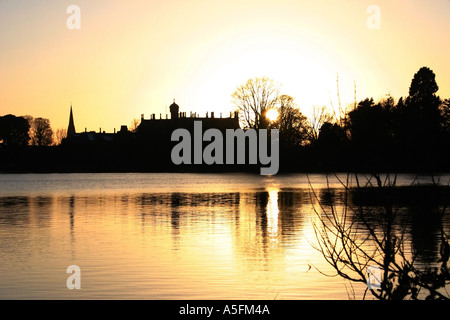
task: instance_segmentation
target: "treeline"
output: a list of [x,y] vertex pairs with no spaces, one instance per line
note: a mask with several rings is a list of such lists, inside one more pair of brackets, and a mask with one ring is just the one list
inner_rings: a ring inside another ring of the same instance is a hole
[[351,110],[333,122],[325,122],[321,127],[317,140],[312,140],[312,147],[316,148],[323,152],[328,151],[328,156],[343,151],[347,153],[348,162],[352,163],[354,167],[366,170],[373,168],[388,170],[405,171],[449,171],[448,151],[450,144],[450,100],[440,98],[436,93],[438,89],[434,72],[427,67],[423,67],[413,76],[407,97],[402,97],[397,101],[390,95],[380,101],[376,101],[372,98],[367,98],[361,101]]
[[0,146],[9,147],[22,147],[30,145],[33,146],[46,146],[59,145],[61,142],[66,136],[67,129],[58,129],[54,132],[52,128],[49,119],[39,117],[35,118],[31,116],[17,116],[10,114],[4,116],[0,116]]
[[[276,128],[280,130],[281,162],[283,168],[288,171],[369,171],[373,170],[396,171],[449,171],[447,151],[450,146],[450,99],[442,99],[436,94],[438,90],[434,72],[427,67],[423,67],[413,76],[407,97],[401,97],[397,102],[390,94],[378,102],[370,97],[346,107],[339,106],[338,111],[329,111],[326,107],[316,108],[310,117],[304,116],[290,95],[279,95],[279,89],[272,80],[265,78],[251,79],[239,87],[233,95],[235,105],[241,116],[241,126],[248,128]],[[278,117],[275,121],[264,116],[272,109],[278,110]]]

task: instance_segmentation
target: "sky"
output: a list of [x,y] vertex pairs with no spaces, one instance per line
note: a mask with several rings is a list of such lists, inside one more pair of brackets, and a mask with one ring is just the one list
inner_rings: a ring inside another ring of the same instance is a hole
[[[123,125],[130,125],[133,119],[169,113],[169,106],[175,98],[181,112],[204,114],[213,111],[225,115],[234,110],[230,97],[237,87],[251,78],[267,76],[280,84],[281,93],[293,96],[297,105],[305,115],[310,115],[313,106],[338,106],[337,78],[341,104],[350,104],[370,96],[377,100],[390,94],[396,99],[407,95],[412,77],[424,65],[435,71],[440,98],[450,98],[450,40],[450,0],[276,0],[69,0],[0,0],[0,115],[10,114],[49,118],[53,129],[67,128],[71,103],[77,131],[91,130],[111,132]],[[80,9],[79,20],[73,20],[73,11],[66,12],[72,4]],[[68,28],[68,21],[80,21],[79,29]],[[370,9],[379,8],[379,15]]]

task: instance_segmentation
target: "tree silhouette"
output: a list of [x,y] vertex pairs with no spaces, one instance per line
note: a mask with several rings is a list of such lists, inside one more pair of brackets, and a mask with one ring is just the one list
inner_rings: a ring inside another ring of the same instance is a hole
[[288,95],[282,95],[279,97],[278,104],[279,104],[278,109],[279,116],[276,122],[270,125],[269,128],[274,128],[279,129],[280,135],[280,142],[284,145],[298,146],[304,144],[307,138],[307,119],[295,105],[294,98]]
[[3,145],[8,146],[26,146],[30,138],[28,133],[29,131],[29,124],[27,120],[23,117],[17,117],[13,115],[10,114],[0,117],[0,140],[3,141]]
[[[373,98],[367,98],[359,103],[358,104],[357,108],[349,113],[349,124],[352,141],[357,149],[372,149],[380,147],[380,144],[386,144],[388,137],[388,124],[389,122],[386,110],[383,108],[381,103],[375,104]],[[387,104],[391,107],[391,101]]]
[[319,107],[314,105],[311,117],[308,118],[308,122],[307,131],[308,138],[311,144],[314,144],[318,140],[321,128],[325,123],[332,121],[332,116],[327,110],[325,106]]
[[32,120],[31,129],[32,134],[31,139],[32,145],[39,146],[48,146],[52,145],[53,141],[53,132],[51,128],[49,119],[41,118],[36,118]]
[[266,77],[256,78],[250,79],[244,84],[240,85],[232,95],[232,100],[234,104],[239,112],[241,124],[245,128],[252,128],[254,129],[267,128],[269,123],[265,116],[265,112],[271,108],[275,108],[278,100],[279,92],[279,87],[274,81]]
[[60,145],[63,139],[67,137],[67,129],[63,128],[58,128],[54,133],[54,137],[53,139],[54,145]]
[[[341,208],[327,198],[321,199],[312,188],[314,210],[319,221],[313,225],[317,241],[313,246],[320,252],[328,264],[333,268],[337,275],[352,282],[367,284],[364,299],[368,290],[376,298],[382,300],[418,299],[450,299],[449,293],[445,290],[450,283],[450,272],[448,268],[448,263],[450,252],[449,237],[444,228],[443,223],[447,210],[446,204],[442,207],[437,203],[430,206],[436,206],[433,213],[437,218],[440,231],[439,248],[440,258],[431,266],[425,267],[418,262],[418,251],[411,247],[406,228],[396,225],[401,218],[401,212],[395,204],[395,186],[396,176],[388,176],[383,179],[379,174],[375,174],[363,181],[355,174],[356,185],[349,174],[345,180],[341,180],[336,176],[341,183],[345,192],[341,196],[343,204]],[[372,266],[380,271],[374,287],[370,285],[371,276],[368,272]],[[430,194],[436,194],[441,186],[435,184],[431,187]],[[361,204],[366,198],[376,205],[365,206]],[[326,194],[333,194],[333,189],[328,187]]]
[[436,82],[434,72],[430,68],[426,67],[422,67],[414,76],[411,83],[409,90],[409,98],[420,101],[428,98],[432,96],[437,92],[439,88]]
[[342,148],[347,141],[345,130],[340,126],[336,123],[325,122],[321,127],[318,139],[317,144],[320,148],[325,149],[332,151],[336,149]]
[[403,122],[402,128],[404,132],[402,133],[409,144],[430,145],[437,141],[441,124],[443,121],[440,110],[441,102],[440,98],[436,94],[438,88],[433,71],[427,67],[422,67],[414,76],[411,83],[408,96],[405,101],[405,107],[401,118]]
[[136,118],[134,118],[131,123],[130,128],[130,132],[134,132],[133,133],[137,132],[137,128],[138,128],[140,124],[140,120]]
[[441,108],[442,124],[442,128],[444,131],[445,132],[449,133],[450,131],[450,99],[445,99],[442,104],[440,110]]
[[398,123],[397,125],[398,120],[396,116],[398,112],[396,103],[394,98],[389,94],[385,97],[387,98],[382,99],[379,103],[383,110],[385,122],[384,126],[386,137],[390,142],[394,142],[396,138],[398,129]]

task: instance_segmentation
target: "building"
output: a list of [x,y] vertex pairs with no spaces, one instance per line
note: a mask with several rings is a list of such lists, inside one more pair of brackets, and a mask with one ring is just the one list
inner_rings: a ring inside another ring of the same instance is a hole
[[224,131],[227,129],[240,129],[238,112],[230,113],[228,117],[223,117],[221,112],[218,117],[214,112],[206,113],[205,117],[201,117],[196,113],[190,112],[188,117],[186,112],[180,112],[180,107],[176,104],[175,101],[170,105],[170,120],[166,114],[164,117],[160,113],[158,118],[156,114],[152,114],[149,119],[145,119],[143,114],[141,117],[141,122],[137,129],[137,134],[146,137],[152,137],[157,136],[163,133],[172,133],[174,129],[183,128],[192,131],[194,127],[194,121],[202,121],[203,130],[214,128]]
[[[170,114],[157,116],[153,113],[148,120],[142,114],[140,123],[135,130],[130,131],[126,126],[122,126],[120,130],[109,133],[101,130],[93,131],[76,132],[72,107],[70,111],[68,131],[70,133],[63,141],[61,151],[65,159],[61,162],[74,170],[97,171],[143,172],[180,171],[225,171],[231,168],[226,166],[213,166],[191,162],[194,166],[190,166],[188,162],[185,166],[179,166],[173,162],[172,153],[174,147],[179,141],[172,141],[172,133],[177,129],[185,129],[195,136],[198,126],[197,122],[201,122],[201,130],[217,129],[224,134],[227,129],[235,130],[240,129],[238,113],[234,112],[224,117],[221,112],[218,117],[214,112],[207,113],[203,118],[196,113],[180,112],[180,108],[174,101],[170,106]],[[218,153],[214,149],[214,155],[219,154],[226,156],[227,148],[223,143],[224,152]],[[243,169],[237,166],[232,170]]]
[[67,136],[72,136],[76,134],[76,132],[74,124],[73,114],[72,109],[72,103],[70,109],[69,123],[67,131]]
[[170,116],[159,114],[159,118],[153,113],[148,120],[141,114],[141,121],[135,132],[130,132],[126,125],[122,125],[120,131],[111,133],[107,133],[100,128],[99,131],[86,131],[77,133],[75,128],[72,105],[70,109],[69,122],[67,133],[67,138],[62,141],[66,144],[79,144],[83,145],[92,144],[97,144],[132,143],[139,145],[151,143],[161,146],[170,142],[170,136],[175,129],[182,128],[193,131],[195,121],[202,121],[202,126],[203,130],[214,128],[218,129],[224,132],[227,129],[240,129],[238,112],[230,113],[228,117],[223,117],[221,112],[218,117],[214,112],[206,113],[205,117],[201,117],[196,113],[190,113],[188,117],[186,112],[180,112],[180,107],[174,101],[170,106]]
[[75,129],[72,104],[70,110],[69,121],[66,138],[63,139],[62,143],[66,145],[93,145],[91,144],[100,145],[111,145],[116,142],[124,140],[124,136],[129,138],[130,134],[126,125],[122,125],[120,131],[116,132],[116,130],[112,133],[108,133],[99,128],[99,131],[87,131],[87,127],[85,130],[86,131],[77,133]]

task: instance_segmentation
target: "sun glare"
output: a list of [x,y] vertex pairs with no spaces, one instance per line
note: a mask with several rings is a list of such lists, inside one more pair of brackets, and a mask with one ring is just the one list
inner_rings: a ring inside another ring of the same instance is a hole
[[266,118],[271,122],[276,121],[278,118],[279,114],[277,110],[273,109],[269,109],[266,114]]

